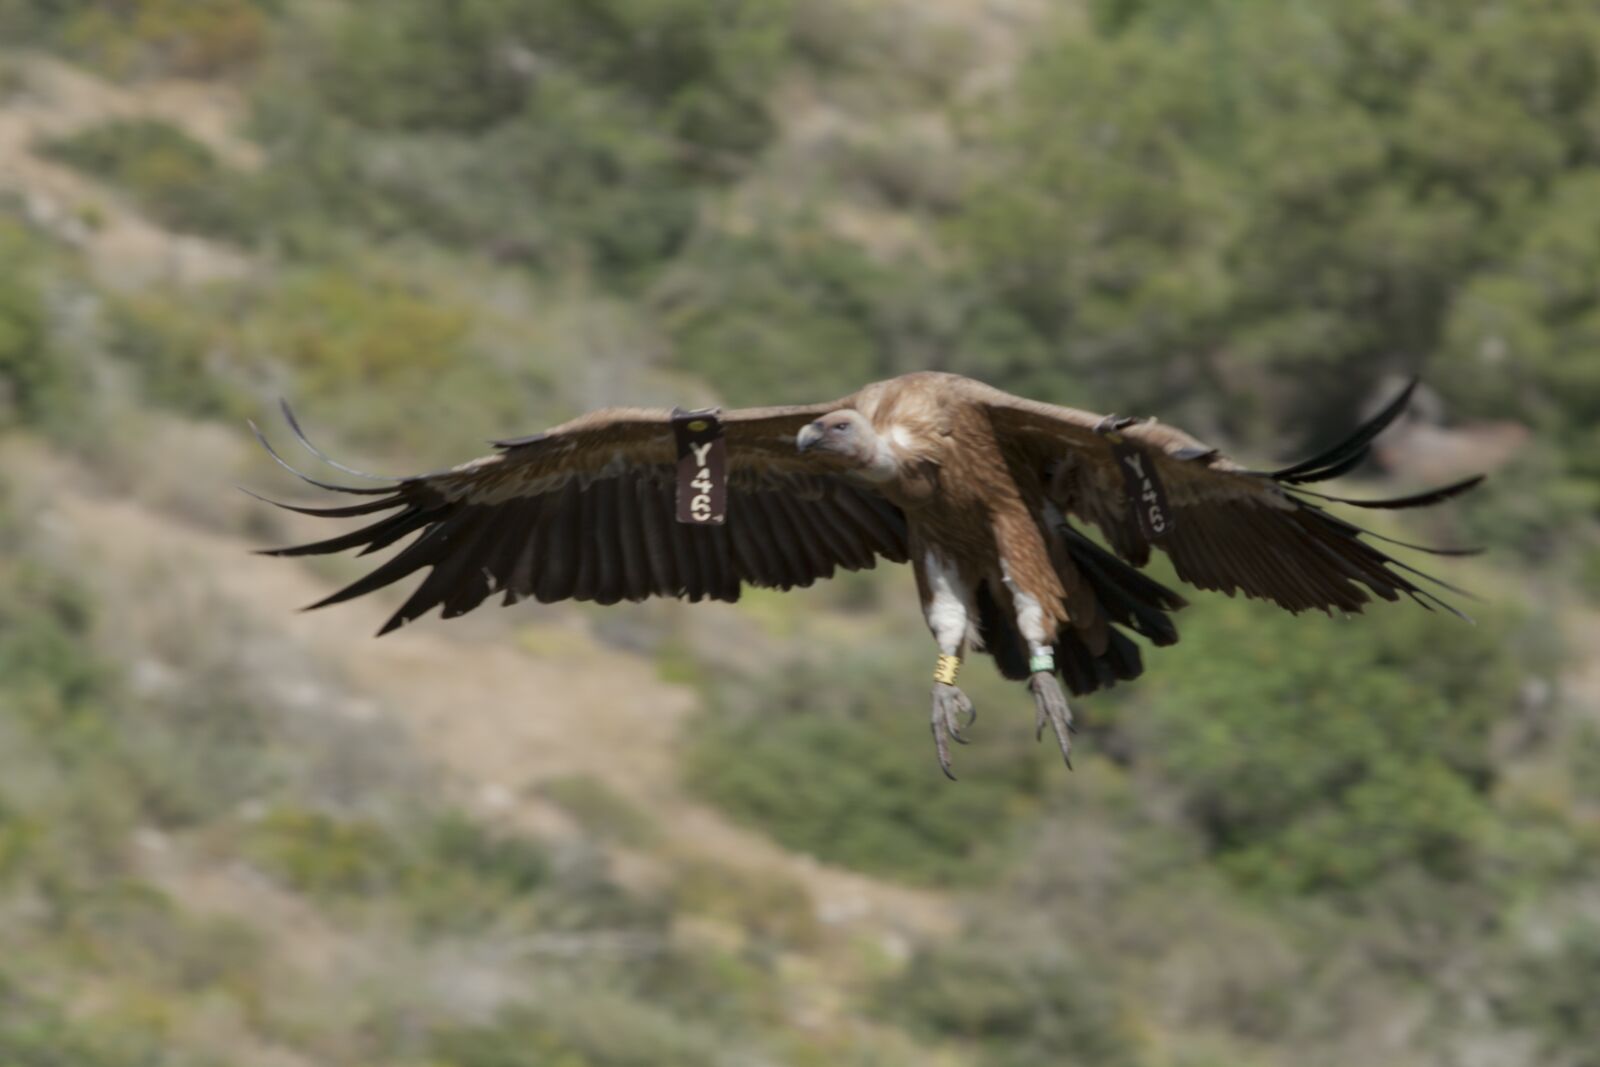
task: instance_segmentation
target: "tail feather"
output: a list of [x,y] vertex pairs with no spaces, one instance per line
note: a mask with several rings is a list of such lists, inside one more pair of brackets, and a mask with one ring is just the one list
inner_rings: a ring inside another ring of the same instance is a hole
[[1064,525],[1058,528],[1065,539],[1069,555],[1079,571],[1087,577],[1096,595],[1112,622],[1129,628],[1160,646],[1174,644],[1178,639],[1176,627],[1167,613],[1188,606],[1184,597],[1146,575],[1070,527]]
[[[1101,608],[1110,622],[1108,644],[1097,655],[1074,630],[1066,630],[1055,646],[1057,670],[1069,690],[1078,696],[1139,676],[1143,669],[1142,654],[1137,644],[1121,628],[1133,631],[1159,646],[1173,644],[1179,637],[1169,614],[1187,605],[1183,597],[1129,565],[1064,523],[1056,528],[1063,537],[1070,563],[1089,583]],[[977,591],[978,626],[987,652],[992,656],[1001,675],[1012,680],[1025,680],[1029,673],[1029,651],[1013,617],[1000,606],[1005,600],[985,582]]]
[[1058,671],[1070,691],[1077,696],[1115,685],[1117,681],[1132,680],[1143,671],[1142,655],[1137,645],[1121,630],[1112,627],[1107,650],[1097,657],[1091,652],[1077,633],[1069,631],[1055,646]]
[[986,651],[992,656],[1002,676],[1012,680],[1022,680],[1028,676],[1028,650],[1014,619],[1000,607],[1000,603],[986,582],[979,586],[976,597],[979,619],[979,631]]

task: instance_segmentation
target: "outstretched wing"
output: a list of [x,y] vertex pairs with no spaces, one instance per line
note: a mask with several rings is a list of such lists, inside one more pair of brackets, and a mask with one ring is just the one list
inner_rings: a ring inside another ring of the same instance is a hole
[[1431,492],[1385,500],[1355,501],[1326,496],[1304,487],[1345,473],[1361,462],[1374,438],[1405,408],[1416,382],[1345,441],[1305,462],[1271,472],[1249,471],[1179,430],[1150,421],[1120,419],[1030,401],[973,383],[973,398],[987,407],[998,438],[1014,461],[1028,465],[1045,481],[1047,496],[1064,511],[1096,524],[1118,555],[1141,567],[1148,561],[1152,544],[1168,553],[1180,578],[1200,588],[1270,600],[1289,610],[1360,611],[1373,594],[1391,602],[1402,595],[1461,614],[1415,581],[1424,580],[1461,592],[1398,560],[1370,542],[1374,539],[1440,555],[1466,555],[1473,551],[1408,545],[1363,529],[1326,511],[1316,502],[1333,500],[1361,507],[1400,509],[1432,505],[1463,493],[1481,482],[1481,475]]
[[[847,480],[827,455],[797,453],[794,436],[805,423],[845,403],[736,410],[720,415],[727,444],[727,520],[719,525],[676,522],[676,452],[669,410],[606,408],[531,437],[498,442],[496,452],[441,472],[357,487],[318,481],[292,469],[257,431],[264,447],[297,476],[323,489],[373,498],[356,504],[323,508],[278,505],[327,518],[383,515],[361,528],[323,541],[267,551],[280,556],[379,551],[415,533],[417,538],[371,572],[311,607],[320,607],[367,594],[429,567],[428,575],[379,632],[389,632],[441,605],[445,618],[463,614],[498,592],[507,604],[531,597],[546,602],[574,599],[611,603],[660,596],[736,601],[742,583],[782,589],[806,586],[841,569],[870,569],[880,557],[899,563],[908,559],[904,514],[873,491]],[[330,460],[309,443],[286,405],[288,425],[311,452],[345,473],[372,478]]]

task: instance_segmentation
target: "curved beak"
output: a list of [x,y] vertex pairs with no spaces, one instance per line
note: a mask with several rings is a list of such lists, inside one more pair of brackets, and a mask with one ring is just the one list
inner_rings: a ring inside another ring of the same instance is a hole
[[819,423],[813,422],[803,427],[799,432],[796,439],[797,450],[802,453],[806,452],[823,439],[824,433]]

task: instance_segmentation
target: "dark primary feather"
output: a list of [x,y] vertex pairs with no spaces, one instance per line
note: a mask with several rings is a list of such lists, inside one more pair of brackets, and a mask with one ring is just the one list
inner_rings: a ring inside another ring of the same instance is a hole
[[1485,479],[1485,475],[1479,474],[1439,488],[1399,497],[1376,500],[1365,500],[1329,495],[1297,487],[1292,490],[1319,499],[1369,509],[1401,510],[1435,505],[1461,495],[1480,485]]
[[353,476],[369,480],[393,483],[396,479],[386,476],[373,474],[350,467],[329,456],[309,440],[287,400],[280,399],[280,409],[293,434],[302,446],[316,458],[334,469]]
[[1348,437],[1329,449],[1297,464],[1271,472],[1270,476],[1276,481],[1288,483],[1312,483],[1333,478],[1350,470],[1366,456],[1371,443],[1406,409],[1419,381],[1414,376],[1398,395],[1386,406]]
[[338,485],[321,481],[304,474],[287,462],[273,447],[254,421],[249,421],[248,425],[258,441],[271,458],[282,468],[308,484],[327,490],[358,495],[380,495],[391,490],[388,488],[373,488],[365,489]]

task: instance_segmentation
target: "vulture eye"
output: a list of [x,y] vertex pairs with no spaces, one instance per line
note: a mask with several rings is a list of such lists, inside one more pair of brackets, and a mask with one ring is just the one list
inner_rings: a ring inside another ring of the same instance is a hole
[[845,431],[848,427],[848,423],[842,421],[834,424],[830,429],[836,433]]

